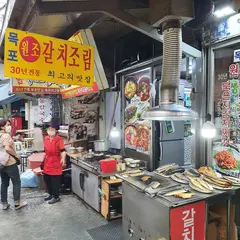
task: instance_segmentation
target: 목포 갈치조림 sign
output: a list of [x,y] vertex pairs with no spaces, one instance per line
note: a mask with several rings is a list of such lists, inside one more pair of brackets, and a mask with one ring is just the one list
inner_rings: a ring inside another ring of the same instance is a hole
[[91,46],[78,44],[73,42],[26,32],[9,28],[6,30],[5,41],[5,50],[4,71],[4,75],[7,77],[36,80],[42,80],[52,82],[90,87],[93,85],[94,77],[94,48]]

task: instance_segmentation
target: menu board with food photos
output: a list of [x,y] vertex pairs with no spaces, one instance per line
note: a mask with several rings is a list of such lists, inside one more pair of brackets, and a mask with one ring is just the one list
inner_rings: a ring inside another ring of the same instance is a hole
[[68,108],[66,108],[67,113],[70,117],[69,122],[70,120],[69,127],[69,140],[71,141],[82,140],[86,140],[90,138],[92,138],[98,135],[98,118],[99,104],[100,94],[98,93],[93,93],[88,95],[84,95],[79,97],[72,98]]
[[232,59],[225,58],[224,61],[221,59],[216,59],[215,68],[216,66],[215,77],[215,88],[214,97],[215,109],[214,107],[215,124],[220,133],[213,143],[213,167],[222,173],[236,177],[240,177],[240,108],[240,85],[239,81],[240,77],[240,67],[239,63],[234,63],[228,64]]
[[151,87],[151,69],[150,68],[143,70],[124,76],[124,99],[125,103],[124,120],[124,128],[125,148],[134,150],[146,154],[150,154],[151,130],[151,122],[141,119],[141,114],[145,111],[150,109]]

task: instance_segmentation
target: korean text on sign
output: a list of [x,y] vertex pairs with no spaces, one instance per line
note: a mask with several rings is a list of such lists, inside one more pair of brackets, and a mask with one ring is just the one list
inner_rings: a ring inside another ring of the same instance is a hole
[[237,63],[233,64],[232,63],[229,67],[229,77],[230,79],[237,78],[238,78],[239,72],[239,64]]
[[230,141],[230,103],[230,94],[231,96],[230,88],[231,86],[229,81],[222,83],[222,141],[224,145],[228,145],[228,144]]
[[86,45],[81,45],[76,43],[63,40],[25,32],[9,28],[6,30],[5,43],[5,54],[6,58],[4,64],[4,76],[9,77],[36,80],[44,80],[50,82],[54,82],[62,84],[67,84],[92,87],[94,80],[94,48]]
[[204,201],[200,201],[202,202],[198,202],[171,209],[170,214],[170,239],[183,240],[205,240],[205,226],[206,214],[205,212],[206,206]]
[[195,211],[193,207],[191,210],[187,210],[182,212],[182,219],[184,223],[184,230],[182,234],[183,238],[183,240],[194,240],[194,219]]

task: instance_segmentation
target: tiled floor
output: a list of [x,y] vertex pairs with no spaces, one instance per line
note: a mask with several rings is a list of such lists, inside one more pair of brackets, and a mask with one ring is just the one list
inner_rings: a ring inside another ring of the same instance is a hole
[[[50,205],[44,202],[43,199],[44,193],[34,190],[22,190],[22,198],[28,202],[28,206],[21,210],[17,211],[11,208],[7,211],[0,210],[0,240],[44,240],[93,240],[86,231],[93,228],[103,225],[107,223],[102,217],[87,206],[86,206],[76,197],[72,195],[62,196],[60,202],[54,205]],[[11,198],[9,203],[13,204]]]

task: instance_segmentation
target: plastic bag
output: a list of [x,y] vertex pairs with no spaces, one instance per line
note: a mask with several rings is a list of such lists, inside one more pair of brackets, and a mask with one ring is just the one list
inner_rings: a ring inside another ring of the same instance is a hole
[[31,170],[27,170],[27,171],[21,174],[21,187],[24,188],[33,188],[37,187],[37,180],[35,175],[33,171]]

